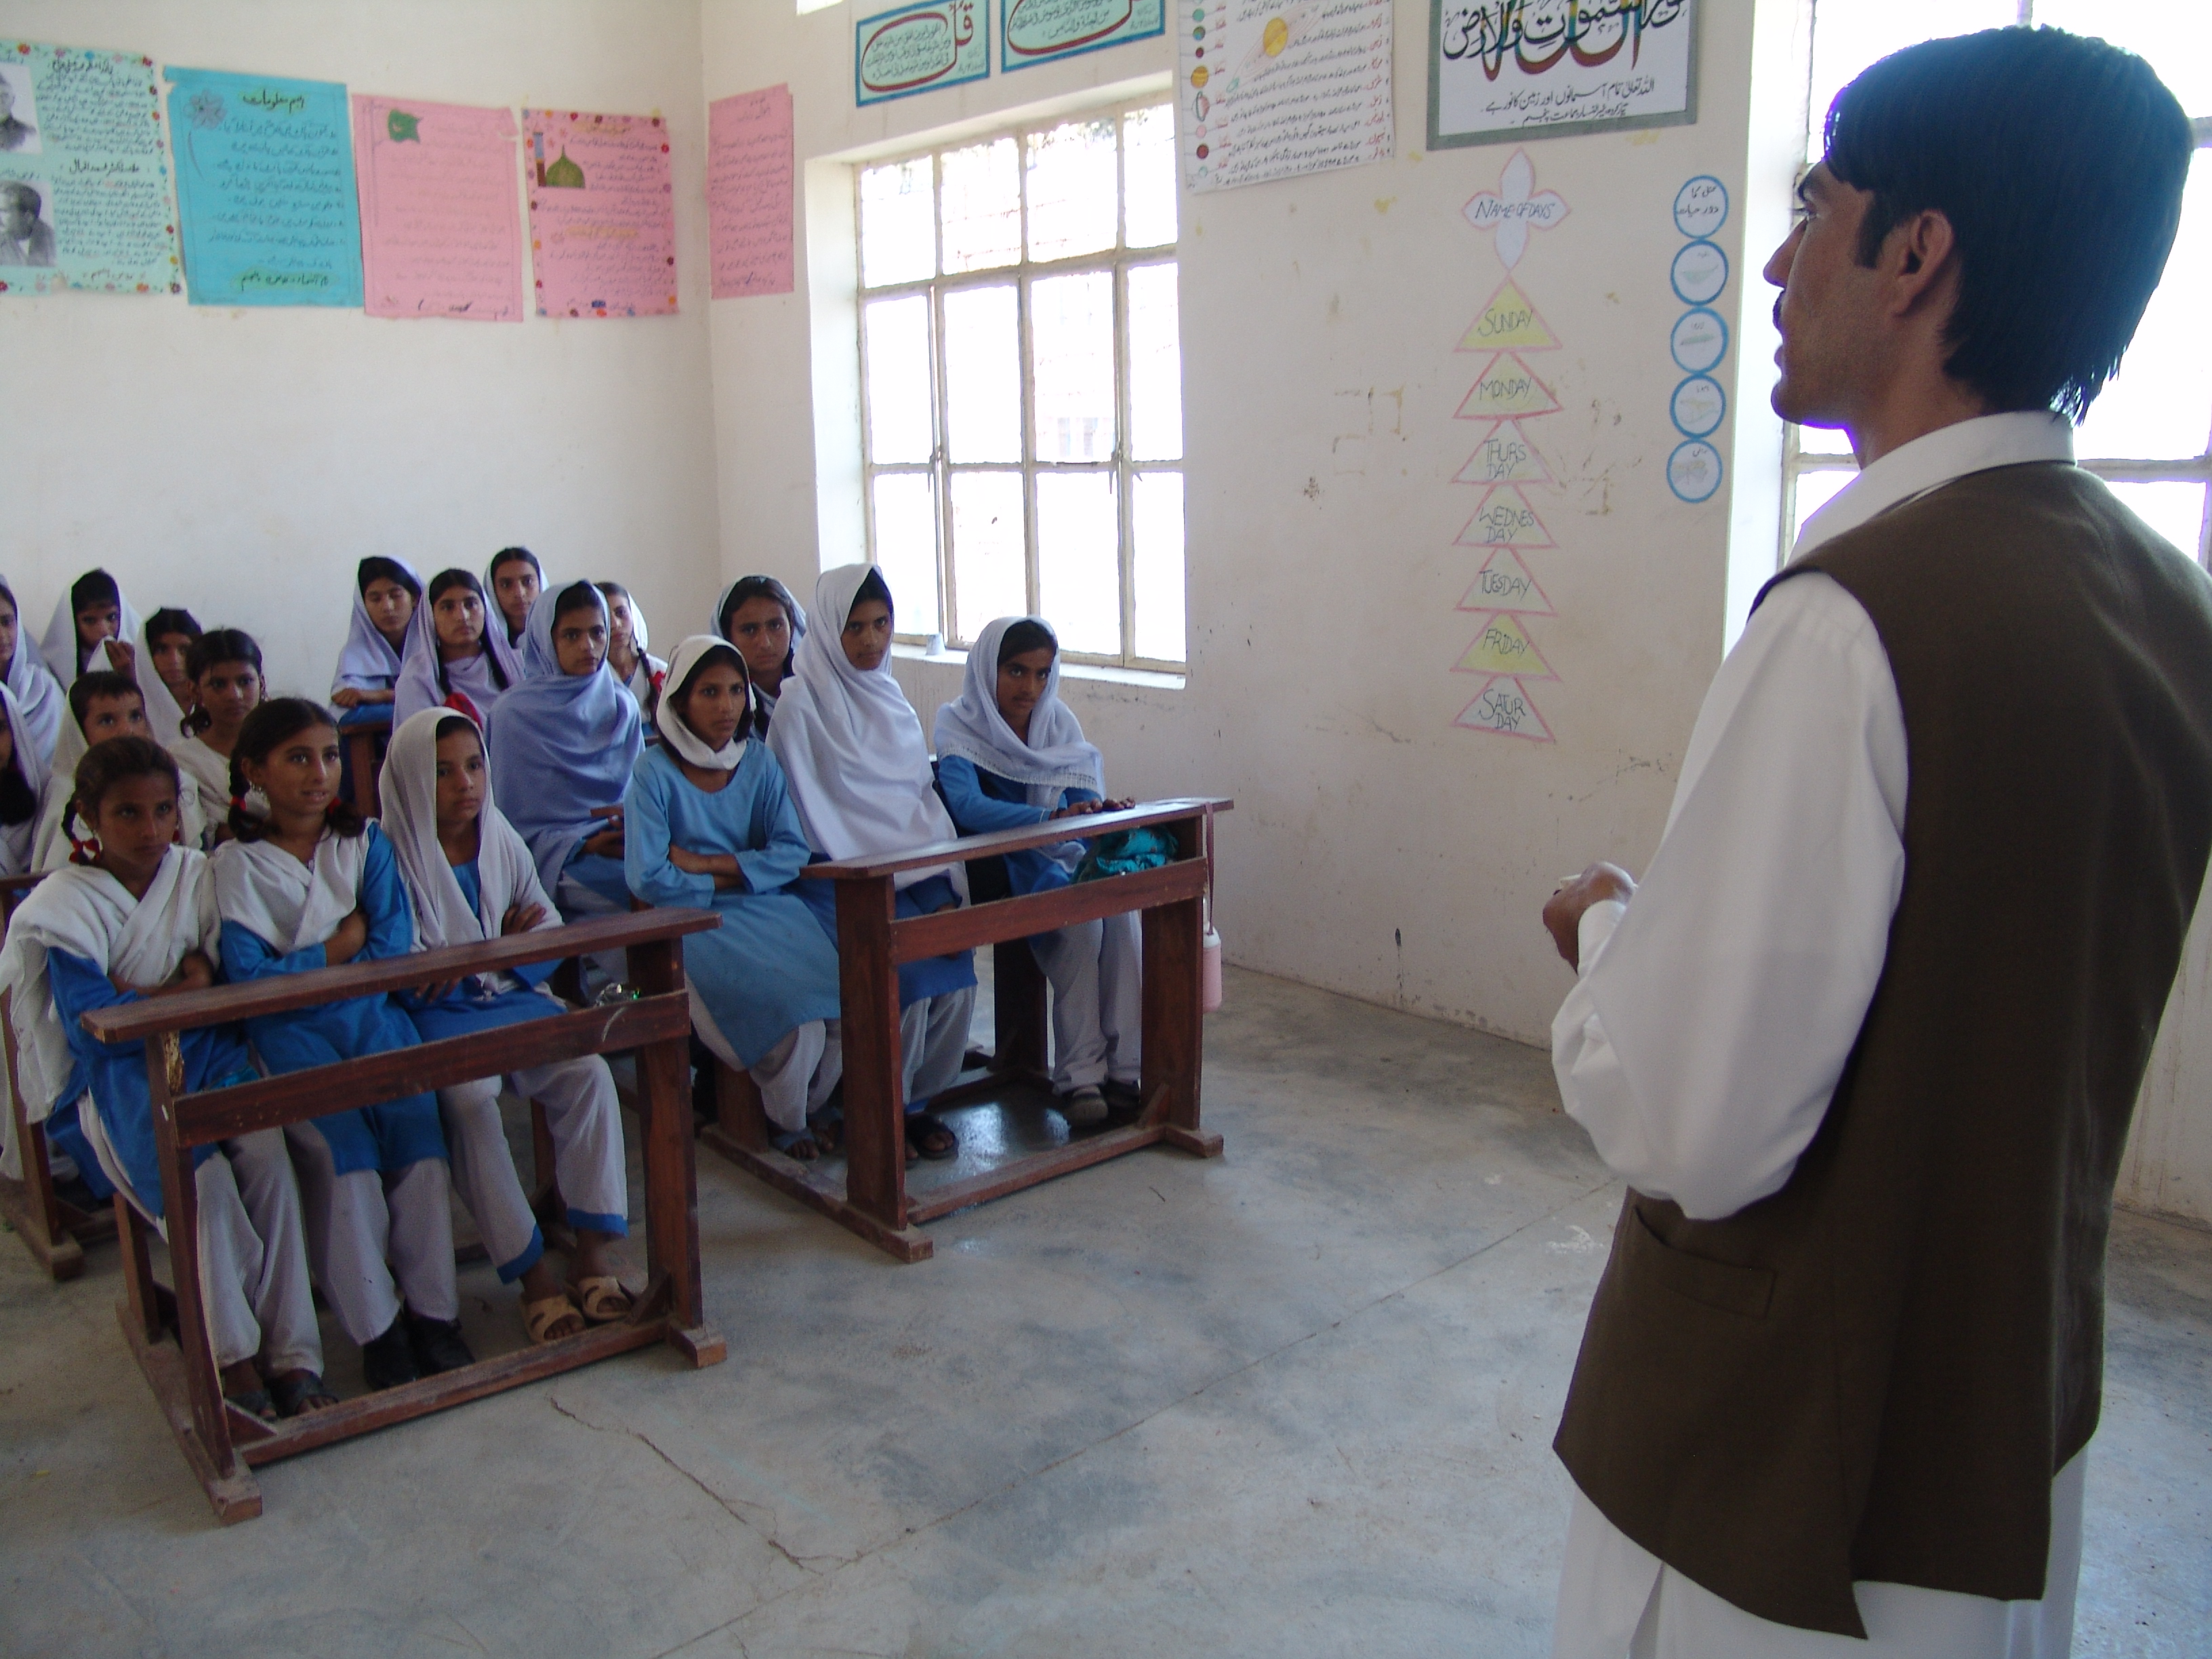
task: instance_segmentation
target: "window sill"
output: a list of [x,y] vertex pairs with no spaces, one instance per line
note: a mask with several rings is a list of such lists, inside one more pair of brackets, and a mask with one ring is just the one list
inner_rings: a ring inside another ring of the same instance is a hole
[[[1061,666],[1064,679],[1093,680],[1146,688],[1180,690],[1187,687],[1186,675],[1154,671],[1070,661]],[[933,651],[926,646],[894,641],[892,650],[895,659],[964,668],[969,654],[964,649],[948,647]]]

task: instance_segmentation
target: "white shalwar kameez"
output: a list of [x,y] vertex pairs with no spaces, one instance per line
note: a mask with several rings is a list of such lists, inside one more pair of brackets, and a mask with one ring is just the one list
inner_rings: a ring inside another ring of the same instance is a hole
[[[1781,1189],[1820,1125],[1880,979],[1902,880],[1908,761],[1903,713],[1887,655],[1867,611],[1829,576],[1814,572],[1780,585],[1759,606],[1714,680],[1692,734],[1663,838],[1632,901],[1594,905],[1580,923],[1580,976],[1553,1024],[1554,1066],[1567,1112],[1585,1127],[1607,1164],[1638,1191],[1677,1203],[1692,1219],[1721,1219]],[[1554,1638],[1555,1659],[2065,1659],[2070,1641],[2080,1553],[2084,1457],[2077,1455],[2055,1479],[2045,1597],[2017,1603],[1884,1582],[1854,1586],[1867,1641],[1759,1620],[1706,1590],[1633,1543],[1579,1492],[1568,1534]],[[2071,431],[2061,417],[2031,411],[1975,418],[1927,434],[1873,463],[1803,527],[1793,557],[1953,479],[1992,467],[2072,459]]]

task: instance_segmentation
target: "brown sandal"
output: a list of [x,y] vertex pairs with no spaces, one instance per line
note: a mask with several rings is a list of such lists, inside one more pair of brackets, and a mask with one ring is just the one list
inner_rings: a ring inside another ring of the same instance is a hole
[[[561,1292],[542,1298],[523,1302],[522,1310],[529,1339],[533,1345],[543,1345],[582,1334],[588,1325],[584,1315],[566,1292]],[[574,1329],[555,1330],[565,1321],[574,1321]]]
[[630,1316],[635,1304],[617,1278],[611,1274],[590,1276],[571,1283],[568,1288],[587,1322],[597,1325],[618,1322]]

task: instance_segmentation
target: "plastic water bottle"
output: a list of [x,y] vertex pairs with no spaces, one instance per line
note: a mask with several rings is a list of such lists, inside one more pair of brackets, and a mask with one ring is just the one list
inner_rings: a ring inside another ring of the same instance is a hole
[[1201,945],[1201,1009],[1204,1013],[1216,1012],[1223,1006],[1224,994],[1221,939],[1218,931],[1209,923],[1203,931]]

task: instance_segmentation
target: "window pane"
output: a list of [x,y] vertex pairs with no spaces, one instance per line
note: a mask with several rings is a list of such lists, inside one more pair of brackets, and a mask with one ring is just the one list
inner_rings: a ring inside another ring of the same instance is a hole
[[[896,633],[924,635],[938,632],[940,627],[937,575],[938,521],[933,479],[927,472],[879,475],[874,481],[875,560],[893,597]],[[842,620],[815,619],[813,625],[842,628]]]
[[2191,116],[2212,116],[2212,10],[2197,0],[2136,0],[2135,4],[2114,3],[2114,0],[2034,0],[2034,22],[2103,39],[2145,58]]
[[890,166],[864,169],[860,176],[860,244],[863,286],[871,287],[927,278],[934,274],[935,254],[931,161],[926,156]]
[[1129,392],[1132,455],[1139,459],[1179,459],[1182,457],[1177,281],[1177,266],[1170,264],[1133,268],[1128,274],[1128,314]]
[[1093,272],[1036,281],[1031,289],[1036,459],[1043,461],[1102,462],[1111,459],[1115,445],[1113,300],[1111,273]]
[[1009,137],[991,143],[945,153],[941,157],[944,270],[949,274],[1012,264],[1020,254],[1020,184],[1016,141]]
[[870,459],[878,465],[928,461],[934,447],[928,340],[929,306],[926,295],[918,294],[866,307],[864,322],[867,355],[867,393]]
[[2018,0],[1816,0],[1808,156],[1816,160],[1823,151],[1822,135],[1826,112],[1836,94],[1872,63],[1894,52],[1927,40],[2016,24],[2019,20]]
[[2203,454],[2212,434],[2212,319],[2203,302],[2212,288],[2212,153],[2200,148],[2195,155],[2185,198],[2183,220],[2159,287],[2117,374],[2097,399],[2076,436],[2076,454],[2083,459],[2132,457],[2168,459]]
[[1842,428],[1801,427],[1797,428],[1800,453],[1808,455],[1851,455],[1849,434]]
[[1037,476],[1038,553],[1041,609],[1058,633],[1065,648],[1077,652],[1117,656],[1121,653],[1117,518],[1113,474],[1100,472]]
[[2179,482],[2120,483],[2110,484],[2119,501],[2191,558],[2202,558],[2206,487],[2200,483]]
[[1115,123],[1110,118],[1070,123],[1028,137],[1029,252],[1032,259],[1048,260],[1111,248],[1116,239],[1116,194]]
[[1177,234],[1177,192],[1173,106],[1164,105],[1130,113],[1124,120],[1125,240],[1129,247],[1149,247],[1174,242]]
[[944,360],[946,385],[948,452],[952,461],[1021,460],[1021,395],[1017,289],[1010,284],[947,292],[944,302]]
[[1135,655],[1178,663],[1186,659],[1183,479],[1180,472],[1139,473],[1134,480],[1132,508],[1133,552]]
[[955,473],[951,480],[957,642],[974,641],[986,623],[999,617],[1027,613],[1022,478],[1019,472]]
[[1857,475],[1851,470],[1801,472],[1796,481],[1795,503],[1795,521],[1792,532],[1793,544],[1813,514],[1824,506]]

